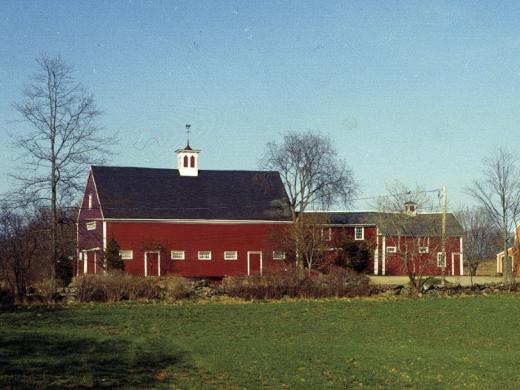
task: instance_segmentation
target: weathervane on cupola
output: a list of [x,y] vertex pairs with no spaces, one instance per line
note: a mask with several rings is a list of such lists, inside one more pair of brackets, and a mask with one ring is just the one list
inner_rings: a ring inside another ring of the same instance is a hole
[[200,150],[195,150],[191,148],[190,143],[191,124],[186,124],[187,143],[185,147],[181,149],[176,150],[177,158],[177,165],[180,176],[190,176],[194,177],[198,176],[198,155],[200,152]]

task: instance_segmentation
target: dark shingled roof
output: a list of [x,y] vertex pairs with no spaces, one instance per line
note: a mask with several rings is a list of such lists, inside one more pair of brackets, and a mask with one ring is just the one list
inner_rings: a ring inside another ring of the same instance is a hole
[[180,176],[177,169],[165,169],[122,167],[92,166],[93,175],[97,188],[102,210],[105,218],[160,219],[217,219],[240,220],[271,220],[280,221],[291,220],[291,216],[287,194],[277,172],[251,171],[229,171],[199,170],[197,177]]
[[[395,235],[424,236],[440,236],[441,232],[442,215],[439,213],[419,213],[414,216],[409,216],[402,213],[390,213],[367,211],[369,212],[324,212],[320,214],[327,218],[330,224],[335,225],[373,225],[377,226],[383,235]],[[452,213],[447,213],[446,224],[446,236],[462,236],[464,231],[459,222]]]

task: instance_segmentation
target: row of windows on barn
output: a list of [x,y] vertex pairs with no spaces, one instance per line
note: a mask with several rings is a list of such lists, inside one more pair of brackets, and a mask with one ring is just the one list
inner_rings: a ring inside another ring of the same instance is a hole
[[[360,226],[356,226],[354,232],[354,239],[357,241],[364,240],[365,236],[364,227]],[[321,234],[322,240],[327,241],[331,241],[332,239],[332,229],[333,228],[329,227],[328,228],[324,228],[321,230]]]
[[[437,264],[438,268],[443,266],[443,259],[444,261],[444,266],[446,266],[446,259],[445,255],[444,257],[442,252],[437,252],[436,256]],[[398,252],[398,248],[395,246],[387,246],[386,248],[386,252],[389,253],[393,254]],[[419,247],[419,253],[421,254],[425,254],[429,253],[429,247],[425,246],[421,246],[423,247]]]
[[[186,260],[186,251],[180,250],[172,250],[170,253],[170,260]],[[197,260],[213,260],[213,255],[212,251],[197,251]],[[238,251],[224,251],[222,259],[227,260],[238,260]],[[133,250],[120,250],[120,255],[122,260],[133,260]],[[286,257],[285,252],[279,251],[272,251],[272,260],[285,260]]]

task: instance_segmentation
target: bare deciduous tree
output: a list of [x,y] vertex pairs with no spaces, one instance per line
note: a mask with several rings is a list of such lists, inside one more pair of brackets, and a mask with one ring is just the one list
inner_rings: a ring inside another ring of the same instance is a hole
[[499,250],[501,238],[501,232],[490,219],[486,211],[480,207],[475,207],[471,208],[467,207],[455,213],[465,232],[464,247],[465,258],[468,264],[470,276],[475,276],[479,265],[483,260],[495,258],[496,254]]
[[9,284],[20,302],[24,300],[26,293],[27,287],[30,286],[34,275],[34,268],[38,268],[39,264],[34,267],[39,255],[45,252],[45,245],[41,238],[45,235],[45,231],[41,228],[44,223],[32,216],[18,213],[5,205],[0,209],[0,268],[2,271],[2,276]]
[[[379,211],[379,229],[389,235],[386,245],[394,246],[410,283],[411,291],[416,294],[421,293],[425,280],[425,273],[438,262],[437,255],[441,249],[441,243],[442,219],[439,214],[432,214],[428,221],[416,217],[417,210],[438,211],[439,208],[428,192],[418,186],[412,190],[400,182],[396,181],[386,186],[387,196],[379,197],[373,206]],[[407,202],[412,208],[406,210],[404,206]]]
[[467,193],[478,201],[479,205],[484,209],[492,223],[501,231],[502,239],[502,246],[504,251],[503,272],[504,279],[507,284],[512,283],[512,268],[511,259],[508,253],[508,247],[512,237],[514,228],[517,224],[520,213],[520,174],[516,157],[510,152],[503,148],[498,148],[489,156],[483,160],[483,176],[482,180],[475,180],[467,189]]
[[21,122],[30,125],[26,132],[11,135],[14,143],[22,152],[24,160],[23,173],[12,175],[21,184],[17,194],[26,203],[41,201],[50,202],[50,234],[52,271],[55,275],[55,265],[60,256],[59,241],[57,236],[58,228],[58,208],[69,205],[79,187],[79,180],[83,178],[88,163],[101,163],[107,154],[107,147],[115,141],[114,137],[102,136],[97,121],[101,114],[96,105],[92,94],[87,93],[83,86],[74,80],[74,69],[63,61],[61,57],[50,57],[44,54],[36,60],[38,69],[22,92],[23,96],[22,100],[14,104],[14,108],[18,111],[22,118]]
[[[349,204],[357,190],[357,185],[352,172],[343,160],[338,158],[336,150],[329,137],[309,131],[301,133],[291,131],[284,135],[282,143],[272,142],[268,143],[261,164],[263,169],[279,172],[289,197],[293,223],[292,231],[289,235],[293,240],[297,265],[307,249],[307,243],[302,240],[304,236],[311,234],[315,227],[312,220],[308,225],[304,220],[306,210],[310,207],[316,206],[326,210],[335,203]],[[305,260],[307,264],[310,258]]]
[[307,269],[310,276],[312,269],[322,262],[331,244],[329,235],[330,231],[328,227],[328,219],[324,216],[318,213],[310,213],[305,218],[296,220],[287,230],[286,234],[280,238],[277,245],[287,253],[296,257],[295,249],[300,257]]
[[287,190],[289,197],[293,219],[297,219],[298,215],[302,215],[309,206],[315,205],[326,209],[336,202],[340,202],[345,205],[349,204],[357,190],[357,185],[352,172],[343,160],[339,159],[335,148],[330,138],[313,132],[309,131],[302,133],[290,132],[285,135],[281,143],[272,142],[268,143],[261,164],[263,169],[278,171]]

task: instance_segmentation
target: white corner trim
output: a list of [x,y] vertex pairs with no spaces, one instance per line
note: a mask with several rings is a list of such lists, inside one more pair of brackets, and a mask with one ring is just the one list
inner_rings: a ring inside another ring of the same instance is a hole
[[463,239],[463,237],[460,237],[460,275],[463,276],[464,274],[464,261],[463,263],[464,257]]
[[103,232],[103,251],[105,251],[107,247],[107,222],[105,221],[104,220],[102,224]]
[[384,235],[382,238],[382,259],[381,263],[382,269],[382,275],[385,275],[386,273],[386,238]]
[[[92,169],[92,165],[90,168],[90,171],[96,194],[97,199],[99,207],[99,211],[100,209],[102,219],[104,219],[104,215],[99,197],[99,193],[97,187],[97,186]],[[87,183],[88,185],[88,182]]]

